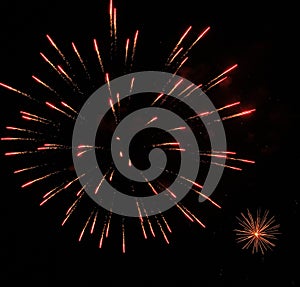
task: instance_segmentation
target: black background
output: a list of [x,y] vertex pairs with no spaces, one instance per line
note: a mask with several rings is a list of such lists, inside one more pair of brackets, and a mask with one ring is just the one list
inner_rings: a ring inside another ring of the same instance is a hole
[[[182,2],[166,1],[115,1],[119,17],[118,33],[133,36],[136,29],[141,30],[136,57],[137,68],[155,68],[156,62],[167,56],[181,34],[192,24],[194,31],[201,31],[209,25],[212,31],[193,49],[189,60],[179,74],[196,83],[205,82],[235,63],[239,65],[226,82],[210,91],[211,100],[218,106],[239,100],[245,109],[255,108],[256,112],[250,116],[227,121],[225,125],[229,149],[238,151],[240,156],[256,160],[256,165],[243,165],[243,172],[227,170],[212,198],[222,206],[220,210],[205,202],[199,207],[201,218],[207,226],[206,230],[182,218],[174,223],[169,245],[165,244],[162,237],[151,240],[143,240],[140,231],[133,230],[127,239],[127,252],[122,255],[120,235],[113,233],[102,249],[98,249],[95,242],[87,240],[77,243],[79,229],[74,222],[68,227],[60,228],[61,217],[54,204],[44,207],[39,207],[40,198],[29,190],[20,191],[21,182],[12,175],[15,162],[1,156],[1,250],[3,286],[11,286],[15,281],[38,286],[49,286],[57,283],[108,286],[235,286],[262,286],[276,284],[283,286],[295,286],[299,284],[297,263],[299,238],[297,234],[299,210],[296,184],[297,156],[297,142],[292,136],[298,116],[296,106],[291,105],[285,94],[277,92],[278,56],[274,51],[278,39],[277,14],[255,2],[224,3],[189,1]],[[0,62],[1,60],[0,81],[25,91],[34,91],[31,74],[43,75],[44,69],[39,54],[41,50],[50,53],[51,48],[44,35],[49,33],[62,49],[74,41],[85,50],[85,43],[91,46],[93,37],[100,39],[108,30],[107,13],[109,1],[78,1],[74,3],[63,1],[45,1],[38,3],[31,1],[10,1],[1,4],[0,21],[1,43]],[[233,230],[236,226],[236,216],[247,208],[254,210],[259,207],[270,211],[280,225],[281,234],[276,247],[264,256],[243,250],[235,241]],[[21,108],[20,96],[1,88],[1,138],[5,131],[4,127],[14,122],[16,111]],[[3,143],[3,153],[8,150],[8,145]]]

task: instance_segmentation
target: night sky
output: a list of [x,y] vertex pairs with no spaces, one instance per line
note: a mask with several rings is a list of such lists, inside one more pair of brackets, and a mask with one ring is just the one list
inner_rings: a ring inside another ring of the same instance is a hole
[[[256,109],[252,115],[223,121],[227,137],[228,150],[236,151],[240,157],[255,160],[255,164],[237,164],[243,171],[226,169],[219,184],[211,198],[223,207],[219,209],[207,202],[199,204],[196,196],[186,202],[205,224],[206,228],[190,222],[173,210],[166,211],[165,216],[172,228],[172,233],[167,235],[171,243],[167,245],[160,232],[155,238],[144,239],[139,225],[129,219],[126,231],[126,253],[122,255],[120,219],[113,217],[111,233],[104,243],[102,249],[98,248],[99,237],[86,236],[78,243],[78,238],[84,222],[79,211],[64,227],[60,227],[66,208],[73,202],[67,195],[58,197],[40,208],[41,196],[50,189],[47,182],[26,190],[19,187],[31,178],[13,175],[13,171],[21,166],[31,165],[30,156],[13,158],[3,156],[5,152],[13,150],[14,145],[1,140],[1,258],[3,264],[1,270],[1,286],[9,286],[18,282],[35,286],[49,286],[60,283],[69,285],[94,286],[269,286],[276,284],[283,286],[299,286],[299,238],[298,231],[299,203],[296,183],[297,169],[293,167],[299,156],[294,154],[298,141],[291,136],[299,116],[295,105],[290,102],[284,93],[278,93],[276,79],[277,67],[275,14],[253,2],[224,3],[191,1],[115,1],[118,20],[118,39],[124,47],[127,36],[133,39],[136,29],[140,31],[133,71],[159,70],[181,35],[191,24],[194,38],[207,27],[211,27],[210,31],[191,51],[188,61],[178,74],[197,84],[208,81],[237,62],[238,66],[223,83],[209,90],[207,94],[217,108],[236,101],[241,101],[241,110]],[[94,81],[93,86],[84,86],[89,93],[93,92],[94,87],[101,84],[96,77],[100,72],[92,46],[95,37],[109,53],[107,36],[109,32],[108,1],[76,1],[72,4],[56,1],[42,1],[39,5],[32,1],[11,1],[2,3],[0,14],[1,52],[0,82],[43,98],[45,90],[34,83],[30,75],[35,75],[64,91],[39,54],[41,51],[53,59],[60,59],[45,37],[48,33],[67,57],[72,54],[71,41],[75,42],[90,68]],[[268,209],[280,226],[280,233],[275,248],[264,255],[251,254],[251,250],[243,250],[236,242],[233,229],[237,228],[236,216],[247,210]],[[2,106],[0,125],[1,137],[9,136],[5,127],[21,123],[17,118],[20,109],[30,110],[31,104],[20,95],[0,87]]]

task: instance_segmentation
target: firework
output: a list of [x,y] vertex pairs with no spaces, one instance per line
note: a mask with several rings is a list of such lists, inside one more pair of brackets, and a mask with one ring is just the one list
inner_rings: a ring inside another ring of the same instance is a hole
[[238,243],[243,244],[242,249],[251,249],[253,253],[258,253],[265,254],[266,251],[271,250],[275,247],[274,241],[277,240],[277,235],[280,234],[279,229],[280,225],[276,224],[274,216],[269,217],[269,210],[264,210],[263,215],[259,208],[254,216],[247,208],[247,214],[241,213],[241,217],[237,217],[240,229],[234,229],[236,234]]
[[[13,173],[27,175],[28,179],[20,188],[24,189],[44,183],[52,187],[42,195],[41,206],[66,191],[73,196],[62,221],[62,226],[67,223],[72,214],[79,210],[85,199],[90,205],[91,211],[83,215],[83,226],[79,233],[78,241],[82,241],[88,229],[90,235],[97,235],[100,249],[105,239],[108,238],[114,215],[112,211],[104,210],[94,204],[84,191],[86,186],[79,183],[82,178],[86,178],[88,184],[92,169],[80,175],[75,175],[72,159],[72,149],[76,150],[77,157],[83,157],[92,152],[97,151],[107,153],[110,149],[105,145],[92,145],[84,143],[77,146],[72,146],[72,133],[75,122],[84,101],[83,96],[87,98],[89,94],[76,81],[77,77],[69,57],[50,36],[46,35],[47,40],[58,55],[61,61],[56,63],[40,51],[41,58],[62,81],[64,96],[63,98],[60,85],[52,85],[32,74],[33,81],[48,92],[47,97],[35,96],[0,82],[1,87],[25,97],[32,102],[31,111],[20,111],[20,118],[17,124],[5,127],[11,134],[0,138],[4,142],[20,142],[24,143],[22,150],[6,151],[5,156],[27,156],[26,160],[19,162],[24,163],[32,161],[28,166],[20,166]],[[107,84],[109,91],[109,97],[107,101],[112,117],[112,122],[105,127],[109,130],[118,125],[131,103],[121,103],[119,93],[114,94],[110,87],[111,78],[116,77],[113,64],[109,63],[101,49],[102,41],[94,40],[90,44],[98,74],[95,78],[103,80],[97,85]],[[124,73],[133,71],[136,52],[139,47],[140,31],[136,30],[124,43],[118,35],[120,27],[117,28],[117,11],[111,0],[109,4],[109,20],[110,54],[107,58],[115,61],[114,57],[118,52],[122,59],[118,64]],[[170,99],[170,95],[178,92],[180,98],[186,99],[192,95],[196,89],[201,87],[205,91],[210,90],[227,79],[227,75],[239,66],[236,64],[229,67],[206,83],[184,87],[181,80],[169,86],[167,95],[161,93],[150,98],[148,106],[159,107],[165,107],[176,109],[178,103]],[[210,30],[209,26],[200,31],[196,39],[189,38],[193,27],[189,26],[179,38],[162,67],[175,76],[189,59],[189,52]],[[137,219],[142,235],[145,239],[151,237],[162,237],[167,244],[171,243],[169,237],[172,232],[165,215],[160,212],[154,216],[143,206],[142,202],[137,201],[136,206],[139,215]],[[200,151],[202,162],[231,169],[241,171],[242,167],[224,163],[224,160],[242,164],[253,164],[254,160],[244,159],[237,156],[234,151]],[[172,140],[154,140],[148,143],[149,149],[158,148],[171,153],[183,153],[188,152],[180,143]],[[123,188],[123,182],[115,166],[109,163],[94,192],[99,194],[105,181],[118,184]],[[198,120],[238,106],[241,102],[233,102],[216,109],[186,116],[185,121],[192,126],[198,126]],[[162,189],[166,190],[171,200],[176,198],[175,194],[163,180],[154,183],[142,175],[146,182],[146,195],[159,194]],[[203,185],[196,181],[180,175],[177,180],[183,185],[190,184],[194,192],[217,207],[221,209],[220,205],[201,192]],[[74,42],[70,43],[76,58],[84,72],[89,86],[93,75]],[[191,222],[195,222],[204,228],[205,224],[191,210],[181,203],[177,203],[174,207]],[[124,217],[121,217],[120,240],[123,254],[128,249],[125,245],[128,232],[125,223]],[[252,113],[256,109],[246,110],[241,109],[228,115],[221,117],[220,121],[246,116]],[[254,250],[264,248],[272,237],[266,238],[260,233],[258,241],[253,239],[255,246]],[[186,133],[186,126],[174,126],[166,132]],[[132,77],[128,87],[129,92],[134,91],[136,78]],[[145,128],[160,119],[154,116],[144,123]],[[128,188],[133,195],[141,191],[132,183]],[[167,181],[177,173],[170,170],[165,170]],[[257,225],[269,223],[264,216]],[[251,227],[256,226],[253,220],[244,221]],[[65,96],[65,87],[70,88],[70,93]],[[128,159],[128,166],[133,168],[132,160]],[[55,162],[55,156],[58,162],[56,167],[49,163]],[[125,153],[121,150],[118,155],[123,158]],[[66,160],[62,162],[60,158],[63,153]],[[116,141],[122,141],[121,137],[117,137]],[[51,182],[52,177],[56,180]],[[270,229],[265,228],[264,232]],[[246,229],[246,224],[242,226]]]

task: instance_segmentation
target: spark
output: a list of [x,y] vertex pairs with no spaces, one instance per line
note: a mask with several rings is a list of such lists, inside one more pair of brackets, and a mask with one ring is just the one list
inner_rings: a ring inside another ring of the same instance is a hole
[[80,234],[78,241],[82,241],[81,240],[86,229],[91,219],[94,214],[95,211],[92,211],[89,216],[86,222],[85,223],[85,224]]
[[59,94],[52,88],[44,82],[38,78],[36,76],[32,75],[32,78],[38,83],[45,87],[52,92],[57,95]]
[[177,51],[180,45],[184,39],[188,34],[192,28],[192,26],[189,26],[188,28],[181,37],[175,46],[167,60],[167,63],[165,64],[169,65],[175,57],[171,58]]
[[145,126],[146,126],[155,121],[159,118],[155,116],[156,117],[154,117],[145,124]]
[[126,250],[125,245],[125,226],[123,221],[122,224],[122,251],[124,254]]
[[32,100],[36,100],[33,98],[28,94],[21,91],[10,86],[0,82],[0,86],[1,86],[7,89],[15,92]]
[[98,210],[96,210],[92,224],[90,231],[90,234],[93,234],[96,224],[96,222],[98,214]]
[[129,37],[126,41],[125,50],[125,62],[124,60],[125,66],[126,66],[128,58],[128,50],[130,41]]
[[87,68],[79,52],[74,43],[75,42],[70,43],[72,44],[72,47],[80,62],[89,80],[91,80],[91,78]]
[[17,140],[22,141],[34,141],[37,139],[31,138],[27,138],[11,137],[2,137],[4,138],[0,138],[0,140],[5,141],[19,141]]
[[[244,111],[240,113],[235,114],[230,116],[222,117],[221,119],[222,121],[238,117],[244,116],[252,113],[256,111],[256,109],[252,109],[250,110]],[[219,121],[221,120],[217,120],[215,121]]]
[[211,83],[217,80],[223,76],[227,74],[231,71],[238,67],[238,64],[234,64],[234,65],[228,68],[216,77],[214,78],[210,81],[209,81],[207,85],[209,86]]
[[133,48],[131,58],[131,64],[130,68],[132,68],[133,63],[136,51],[137,42],[139,31],[140,30],[137,30],[134,37]]
[[238,158],[228,157],[227,155],[213,154],[204,153],[200,153],[200,155],[211,157],[222,158],[224,158],[235,161],[239,161],[247,163],[253,164],[256,162],[252,160]]
[[48,174],[38,178],[30,181],[22,185],[21,188],[27,187],[28,186],[34,183],[42,180],[47,178],[51,176],[59,173],[60,172],[62,171],[54,171],[56,172],[52,172]]
[[5,128],[8,130],[14,130],[28,133],[32,133],[41,135],[42,133],[35,131],[34,131],[27,129],[20,128],[16,127],[8,126]]
[[74,117],[73,117],[67,113],[62,110],[58,108],[52,104],[48,102],[45,102],[45,104],[51,108],[56,110],[70,118],[74,120]]
[[166,234],[164,231],[162,226],[158,218],[156,217],[158,216],[155,216],[156,220],[161,232],[162,232],[164,238],[167,244],[169,244],[170,243]]
[[76,114],[78,114],[78,112],[69,105],[66,103],[62,101],[61,103],[62,105],[70,110]]
[[94,39],[94,48],[97,54],[98,59],[101,69],[104,75],[105,72],[102,60],[98,46],[96,39]]
[[20,173],[26,171],[42,167],[42,165],[35,165],[37,166],[33,166],[17,170],[14,171],[14,174]]
[[241,213],[241,216],[237,218],[240,229],[234,229],[236,234],[238,243],[243,243],[242,249],[252,249],[252,254],[260,252],[263,254],[268,250],[272,250],[275,245],[273,241],[277,239],[276,235],[280,234],[279,230],[280,224],[275,224],[275,216],[269,217],[269,210],[264,211],[263,215],[261,215],[261,210],[257,209],[255,217],[247,208],[247,214]]
[[147,239],[147,236],[146,231],[144,225],[143,221],[144,223],[143,217],[141,213],[141,211],[138,201],[136,203],[139,215],[139,218],[143,234],[145,239]]

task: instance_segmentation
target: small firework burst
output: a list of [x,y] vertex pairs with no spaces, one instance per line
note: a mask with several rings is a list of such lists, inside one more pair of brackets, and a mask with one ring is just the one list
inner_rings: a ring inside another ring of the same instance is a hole
[[277,240],[277,235],[280,234],[279,230],[280,224],[277,224],[274,216],[269,217],[269,210],[266,210],[262,213],[261,209],[257,209],[255,217],[247,208],[247,214],[241,213],[241,217],[237,217],[238,223],[240,227],[239,229],[233,229],[236,233],[237,238],[237,242],[243,244],[242,249],[252,249],[252,254],[257,253],[265,254],[266,251],[271,250],[275,247],[274,241]]

